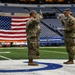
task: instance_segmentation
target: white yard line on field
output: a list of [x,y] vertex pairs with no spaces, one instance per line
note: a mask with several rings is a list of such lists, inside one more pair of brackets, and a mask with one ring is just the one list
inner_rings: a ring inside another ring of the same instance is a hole
[[66,52],[62,52],[52,51],[41,50],[39,51],[46,52],[50,52],[55,53],[64,54],[68,54]]
[[[13,60],[9,58],[4,56],[0,55],[0,57],[8,60]],[[12,52],[0,52],[0,54],[3,54],[10,53]]]
[[4,56],[0,55],[0,57],[8,60],[13,60],[9,58]]
[[26,47],[19,48],[21,47],[9,47],[7,48],[0,48],[1,49],[26,49],[28,47],[24,48]]
[[39,47],[42,48],[67,48],[65,46],[61,46],[59,47]]
[[7,54],[12,52],[0,52],[0,54]]
[[[15,49],[13,48],[18,49],[29,49],[26,47],[2,47],[4,48],[0,48],[1,49]],[[65,46],[61,47],[39,47],[42,48],[65,48]]]

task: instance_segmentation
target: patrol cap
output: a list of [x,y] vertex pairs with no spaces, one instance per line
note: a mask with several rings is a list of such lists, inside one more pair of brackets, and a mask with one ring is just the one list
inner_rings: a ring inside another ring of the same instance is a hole
[[69,11],[70,13],[70,9],[68,8],[66,9],[65,9],[63,13],[65,14],[65,13]]
[[35,14],[37,14],[36,10],[31,10],[29,13],[30,15]]

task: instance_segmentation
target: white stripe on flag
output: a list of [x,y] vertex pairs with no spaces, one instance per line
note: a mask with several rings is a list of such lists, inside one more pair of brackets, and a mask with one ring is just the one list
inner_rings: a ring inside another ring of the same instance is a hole
[[13,22],[10,24],[14,25],[14,24],[18,25],[22,24],[26,24],[26,22]]
[[12,28],[26,28],[26,26],[12,26]]
[[28,40],[25,38],[13,38],[15,39],[9,38],[2,38],[5,40],[14,40],[12,41],[19,40]]
[[0,32],[26,32],[26,30],[15,30],[11,31],[13,30],[7,30],[9,31],[5,30],[0,30]]
[[19,18],[16,19],[12,18],[12,21],[22,21],[20,20],[25,21],[29,19],[29,18],[24,19],[26,18],[21,19]]

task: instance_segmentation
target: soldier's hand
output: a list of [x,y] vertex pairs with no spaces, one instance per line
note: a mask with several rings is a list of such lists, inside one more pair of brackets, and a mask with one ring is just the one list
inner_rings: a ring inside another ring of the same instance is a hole
[[63,31],[67,30],[64,28],[57,28],[57,30]]
[[62,15],[58,17],[60,18],[58,19],[63,20],[64,19]]
[[63,28],[59,31],[65,31],[67,29]]
[[40,9],[40,15],[42,15],[42,11]]

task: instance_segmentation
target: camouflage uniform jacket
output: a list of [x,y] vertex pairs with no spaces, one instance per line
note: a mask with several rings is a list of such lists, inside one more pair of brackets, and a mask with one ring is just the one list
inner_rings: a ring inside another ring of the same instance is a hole
[[64,34],[65,37],[73,37],[75,32],[75,18],[71,16],[67,17],[67,18],[62,20],[62,22],[64,26],[65,29]]
[[30,18],[26,24],[26,26],[27,38],[36,37],[38,37],[39,33],[40,35],[41,30],[39,24],[39,23],[42,18],[42,16],[38,15],[36,19],[32,18]]

